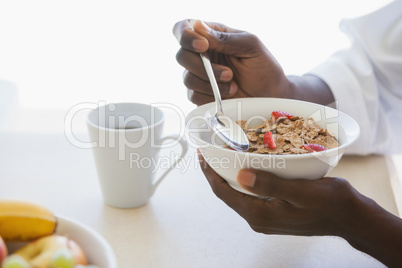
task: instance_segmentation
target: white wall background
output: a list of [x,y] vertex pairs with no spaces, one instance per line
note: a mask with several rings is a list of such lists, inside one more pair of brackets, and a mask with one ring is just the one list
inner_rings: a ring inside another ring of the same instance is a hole
[[[298,0],[266,1],[211,0],[197,1],[169,0],[129,1],[72,0],[68,1],[48,0],[0,0],[0,79],[14,82],[18,88],[20,108],[24,110],[35,111],[42,110],[44,115],[52,109],[64,113],[73,106],[82,102],[97,102],[101,100],[108,102],[126,101],[152,103],[167,102],[180,106],[185,113],[194,107],[187,99],[182,80],[182,67],[175,62],[175,55],[179,46],[172,34],[172,28],[175,22],[183,19],[192,18],[221,22],[231,27],[249,31],[259,36],[279,61],[287,74],[301,74],[318,64],[338,49],[348,45],[348,41],[338,29],[340,20],[365,14],[383,5],[390,1],[358,0],[320,1],[316,0],[296,1]],[[41,116],[30,120],[39,120]]]

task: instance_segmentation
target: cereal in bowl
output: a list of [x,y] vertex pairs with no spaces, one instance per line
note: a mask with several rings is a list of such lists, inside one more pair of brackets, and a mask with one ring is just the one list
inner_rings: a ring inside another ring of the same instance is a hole
[[236,122],[245,132],[250,143],[250,148],[247,152],[263,154],[302,154],[315,152],[335,148],[339,146],[339,144],[335,136],[328,132],[328,130],[319,127],[312,118],[303,119],[302,117],[292,115],[286,112],[280,111],[272,111],[271,118],[258,125],[250,128],[246,120],[240,120]]

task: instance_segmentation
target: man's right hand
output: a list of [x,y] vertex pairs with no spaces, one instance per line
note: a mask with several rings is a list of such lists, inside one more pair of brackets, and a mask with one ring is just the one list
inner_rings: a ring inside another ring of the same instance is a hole
[[287,97],[290,84],[281,67],[263,44],[258,37],[248,32],[232,29],[222,24],[214,23],[206,23],[199,21],[184,20],[175,24],[173,31],[181,47],[176,56],[178,63],[186,69],[184,77],[184,83],[188,89],[188,97],[194,104],[201,105],[213,101],[213,95],[210,83],[200,58],[199,53],[206,53],[209,57],[212,63],[215,75],[221,91],[222,99],[248,97]]

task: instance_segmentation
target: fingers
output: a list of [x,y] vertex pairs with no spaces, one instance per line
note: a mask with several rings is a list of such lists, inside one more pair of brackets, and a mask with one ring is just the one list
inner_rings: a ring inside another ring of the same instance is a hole
[[[259,51],[263,47],[264,47],[258,37],[254,35],[247,32],[243,31],[236,30],[225,26],[221,24],[210,23],[211,26],[209,26],[205,23],[201,21],[196,21],[193,26],[194,30],[200,34],[207,39],[208,45],[208,49],[217,52],[232,56],[250,57],[254,56],[255,52]],[[260,48],[257,50],[254,48]]]
[[210,95],[208,95],[202,94],[190,89],[188,89],[187,96],[190,101],[198,106],[206,104],[214,101],[214,97]]
[[243,208],[247,208],[250,204],[250,203],[254,197],[244,194],[235,190],[227,184],[227,182],[212,169],[205,160],[199,151],[198,152],[199,162],[202,170],[214,193],[218,197],[223,201],[230,207],[236,211],[241,215],[242,215]]
[[328,198],[327,194],[332,192],[328,188],[328,184],[326,183],[329,178],[318,180],[313,180],[295,179],[291,180],[283,179],[271,173],[261,171],[248,169],[243,169],[239,171],[237,178],[238,183],[245,189],[260,196],[273,197],[286,201],[296,206],[301,206],[305,207],[310,206],[317,206],[316,202],[322,201]]
[[220,36],[216,33],[240,33],[240,31],[231,28],[219,23],[208,23],[208,25],[202,21],[196,20],[198,21],[188,19],[176,23],[173,28],[173,33],[176,38],[180,44],[182,48],[192,51],[197,52],[205,52],[209,48],[209,44],[207,39],[204,35],[215,36]]
[[[207,33],[211,30],[205,23],[198,21],[194,24],[197,26],[198,32],[193,30],[193,24],[195,23],[189,20],[185,20],[174,24],[173,32],[182,47],[176,55],[176,59],[179,64],[184,67],[187,71],[184,77],[184,83],[189,90],[188,93],[189,99],[194,103],[198,105],[213,101],[213,98],[208,96],[213,96],[213,94],[210,83],[204,67],[200,58],[199,53],[207,50],[209,45],[208,40],[202,35]],[[227,98],[231,97],[236,93],[238,88],[237,84],[233,80],[233,72],[230,67],[219,64],[212,63],[214,74],[218,83],[222,98]],[[214,24],[214,27],[224,30],[232,30],[220,24]]]
[[252,229],[258,232],[271,233],[278,233],[282,225],[283,216],[284,217],[288,218],[288,215],[292,215],[293,209],[289,204],[278,199],[270,200],[245,194],[231,188],[229,184],[210,167],[198,151],[200,164],[203,172],[216,196],[219,198],[246,220]]
[[[245,170],[239,171],[238,181],[245,189],[264,196],[277,197],[273,199],[262,198],[244,194],[235,190],[207,164],[203,157],[199,153],[200,165],[214,193],[219,198],[246,220],[247,222],[254,231],[269,234],[312,235],[335,234],[337,226],[333,224],[333,216],[342,215],[332,208],[340,206],[336,203],[329,203],[324,201],[319,193],[315,197],[308,188],[309,184],[315,182],[300,180],[289,180],[281,179],[271,174],[257,171],[254,175]],[[294,197],[291,195],[298,195],[298,191],[306,193],[303,197]],[[302,199],[311,200],[306,201]]]
[[185,20],[178,22],[174,25],[173,29],[173,33],[182,48],[196,52],[205,52],[208,48],[208,43],[207,39],[198,33],[194,31],[193,27],[190,22],[190,20]]
[[[177,53],[176,58],[178,63],[183,66],[186,70],[183,77],[183,81],[186,87],[196,92],[201,94],[213,96],[213,93],[210,82],[203,65],[200,57],[198,53],[194,53],[182,49]],[[212,64],[215,76],[218,83],[219,88],[222,98],[228,98],[233,96],[237,92],[238,88],[237,84],[232,80],[233,76],[233,72],[230,68],[220,65],[216,64]],[[198,104],[197,101],[193,103]]]
[[[184,49],[180,49],[176,55],[176,59],[178,63],[191,73],[203,80],[208,81],[208,77],[204,67],[201,60],[199,53],[195,53]],[[214,63],[212,63],[214,74],[217,82],[230,82],[233,77],[233,72],[229,67]]]
[[230,187],[225,180],[216,173],[209,165],[205,160],[199,150],[197,150],[199,159],[200,166],[210,185],[215,194],[218,196],[224,195],[224,196],[228,195],[229,196],[234,194],[239,193]]
[[[192,73],[187,70],[185,70],[183,77],[184,84],[188,89],[188,99],[192,102],[197,105],[201,105],[210,102],[214,101],[213,93],[209,79],[205,80],[198,77]],[[231,83],[226,83],[218,82],[219,89],[221,93],[222,98],[228,98],[233,96],[237,91],[237,84],[233,81],[229,82]]]

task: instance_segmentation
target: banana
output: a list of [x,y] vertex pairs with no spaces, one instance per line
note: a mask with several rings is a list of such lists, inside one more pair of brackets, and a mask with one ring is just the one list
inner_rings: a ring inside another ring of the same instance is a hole
[[29,241],[47,235],[53,234],[57,225],[57,219],[53,213],[45,207],[31,203],[22,201],[0,200],[0,236],[6,241]]

